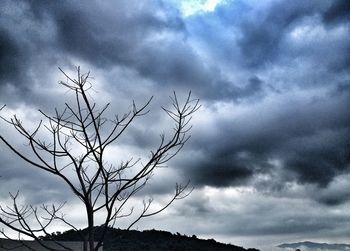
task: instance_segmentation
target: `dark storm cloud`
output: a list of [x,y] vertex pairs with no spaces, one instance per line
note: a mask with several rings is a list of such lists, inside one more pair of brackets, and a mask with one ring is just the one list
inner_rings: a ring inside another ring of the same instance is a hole
[[[250,79],[248,86],[242,90],[234,84],[221,78],[220,72],[214,67],[205,66],[200,58],[186,41],[187,32],[185,25],[177,12],[170,10],[165,19],[156,16],[149,8],[158,8],[162,11],[163,5],[149,6],[145,4],[142,9],[131,15],[126,15],[121,11],[117,11],[119,15],[112,14],[94,19],[95,13],[109,12],[97,5],[92,14],[90,9],[79,9],[79,13],[75,13],[74,6],[65,7],[62,11],[53,13],[57,27],[59,44],[70,53],[101,67],[110,67],[116,65],[123,65],[135,70],[142,76],[155,81],[158,86],[175,86],[193,90],[203,98],[212,99],[238,99],[250,96],[250,92],[256,93],[261,90],[259,83],[253,83]],[[173,36],[174,40],[162,39],[153,41],[153,37],[164,33]],[[125,8],[126,5],[120,5],[122,10],[127,11],[132,7]],[[252,87],[259,87],[252,91]],[[131,6],[137,5],[135,1]]]
[[[95,4],[91,7],[78,6],[69,4],[65,1],[64,7],[57,11],[57,7],[52,9],[52,15],[54,16],[57,27],[59,44],[70,53],[89,61],[105,67],[115,64],[132,64],[138,61],[139,54],[138,50],[142,50],[142,45],[147,38],[158,33],[165,32],[181,32],[184,28],[181,19],[173,15],[168,15],[164,18],[158,17],[153,13],[151,8],[161,8],[160,3],[156,4],[150,4],[142,3],[142,7],[138,1],[128,1],[130,2],[119,3],[115,7],[111,2],[103,6]],[[132,10],[133,14],[127,13]]]
[[[261,69],[266,66],[286,66],[292,62],[297,58],[307,57],[312,60],[316,59],[318,54],[328,58],[321,59],[325,61],[330,61],[329,57],[336,56],[334,68],[340,67],[342,61],[348,62],[349,47],[344,39],[341,41],[334,41],[326,47],[323,43],[326,39],[316,40],[311,43],[307,41],[301,43],[303,51],[297,50],[293,44],[288,44],[290,33],[296,28],[303,28],[306,22],[310,22],[316,26],[319,21],[326,20],[330,13],[334,13],[334,16],[341,18],[331,27],[326,26],[327,32],[338,25],[346,24],[345,19],[346,8],[348,4],[343,1],[291,1],[287,2],[281,1],[275,1],[267,3],[261,3],[258,8],[243,1],[234,1],[218,7],[214,14],[209,14],[205,17],[195,17],[189,21],[189,29],[200,38],[202,43],[207,45],[208,53],[212,53],[226,63],[234,66],[238,65],[251,71]],[[339,53],[343,53],[343,58],[336,57]],[[301,58],[300,64],[306,63]]]
[[227,187],[233,185],[238,185],[245,184],[248,178],[252,176],[255,171],[253,165],[250,158],[248,161],[240,158],[236,156],[231,156],[227,155],[225,156],[205,155],[209,159],[201,160],[196,160],[195,167],[192,169],[190,174],[191,180],[195,185],[208,185],[216,187]]
[[[161,2],[143,3],[137,1],[133,2],[129,1],[116,4],[107,2],[103,4],[92,2],[88,5],[67,1],[53,2],[29,1],[2,1],[1,6],[3,13],[0,24],[1,36],[1,77],[6,79],[9,84],[21,91],[28,86],[27,92],[32,92],[30,85],[39,78],[43,79],[46,75],[45,68],[51,68],[63,67],[60,63],[64,62],[64,66],[76,63],[71,61],[71,56],[89,62],[95,67],[107,69],[118,65],[122,65],[133,68],[139,61],[141,55],[146,54],[145,47],[154,36],[169,32],[177,33],[183,30],[183,24],[180,18],[173,14],[171,9],[167,10],[161,8],[165,6]],[[146,60],[145,65],[152,65],[152,59],[150,55]],[[36,66],[41,68],[40,76],[35,76],[39,70]],[[154,13],[155,8],[161,13]],[[2,84],[6,82],[1,80]]]
[[[336,0],[331,2],[331,6],[322,13],[322,20],[328,27],[345,26],[349,29],[350,23],[350,3],[347,1]],[[342,47],[343,51],[342,56],[337,58],[337,61],[331,64],[331,69],[337,72],[345,71],[349,72],[350,66],[350,47],[349,43],[345,43]]]
[[[346,131],[338,134],[338,142],[332,142],[332,146],[327,142],[305,142],[306,144],[302,141],[298,143],[299,147],[295,146],[294,150],[294,154],[290,154],[294,157],[288,157],[285,166],[297,174],[297,181],[304,183],[316,183],[322,186],[326,186],[334,177],[342,173],[349,171],[350,158],[348,150],[349,146],[348,139],[349,141],[350,135],[349,131],[347,128]],[[322,135],[319,136],[322,139]],[[327,140],[326,138],[322,140]]]
[[[144,3],[136,1],[129,1],[116,4],[108,3],[104,5],[93,4],[92,8],[64,2],[64,4],[58,3],[51,8],[40,6],[42,11],[48,12],[54,20],[57,30],[57,43],[65,52],[85,60],[97,66],[107,68],[118,65],[129,67],[145,77],[153,80],[160,85],[170,85],[175,83],[180,86],[188,85],[200,82],[207,85],[212,77],[205,72],[206,70],[199,61],[197,56],[184,42],[186,30],[182,20],[175,11],[170,9],[166,12],[161,2]],[[167,39],[154,40],[153,37],[162,36],[163,33],[175,37],[175,42]],[[154,9],[164,12],[164,16],[157,16]]]
[[[50,60],[57,63],[67,60],[66,54],[87,62],[96,67],[106,70],[117,66],[124,67],[134,70],[142,77],[150,79],[162,88],[174,86],[178,88],[191,89],[203,98],[216,100],[223,99],[238,101],[253,96],[261,90],[259,83],[253,83],[251,79],[247,80],[247,87],[238,86],[225,78],[214,65],[206,65],[188,42],[188,33],[185,23],[177,10],[160,1],[148,2],[131,1],[114,3],[110,2],[100,3],[92,2],[88,5],[65,1],[44,3],[36,1],[22,2],[20,10],[14,18],[22,21],[17,22],[24,31],[23,38],[11,33],[11,29],[2,37],[6,40],[3,46],[10,46],[5,55],[9,60],[11,69],[3,68],[4,75],[23,76],[27,72],[31,72],[39,60],[44,61]],[[10,2],[5,2],[5,10],[13,8]],[[14,80],[15,85],[21,82]],[[29,75],[26,80],[31,80]]]
[[271,3],[265,14],[260,12],[252,14],[254,16],[243,21],[240,28],[242,35],[242,37],[237,41],[243,55],[243,60],[248,67],[260,67],[267,63],[272,63],[275,59],[279,57],[281,52],[285,49],[281,47],[281,41],[283,40],[284,36],[293,25],[305,17],[313,14],[317,5],[316,1],[291,1],[289,2],[277,1],[277,3]]
[[336,0],[337,1],[332,1],[330,8],[326,10],[323,14],[323,20],[328,24],[337,24],[347,22],[347,24],[350,20],[350,4],[348,1]]
[[234,83],[223,80],[219,81],[216,85],[215,92],[210,96],[214,99],[225,100],[231,100],[239,103],[242,101],[256,101],[265,96],[265,92],[266,86],[262,80],[255,76],[248,78],[245,82],[243,86],[238,86]]
[[[237,40],[237,44],[242,56],[241,60],[248,69],[259,68],[275,64],[282,65],[291,60],[295,60],[296,58],[307,57],[311,60],[315,60],[316,65],[318,62],[318,55],[323,55],[322,64],[326,71],[333,71],[337,72],[344,71],[348,71],[350,63],[350,46],[344,39],[340,41],[335,40],[327,46],[320,41],[316,41],[312,44],[304,43],[304,51],[295,51],[292,45],[286,43],[290,32],[297,27],[303,27],[305,20],[312,20],[315,24],[320,18],[326,25],[325,29],[329,32],[332,28],[344,26],[349,27],[349,3],[346,1],[295,1],[288,2],[278,1],[267,5],[265,12],[254,12],[254,10],[243,19],[240,24],[240,36]],[[337,57],[340,53],[343,57]]]
[[296,181],[303,184],[310,183],[326,186],[338,175],[349,171],[350,159],[349,147],[350,131],[350,118],[346,115],[349,105],[349,93],[345,92],[334,100],[332,94],[328,94],[325,98],[319,100],[302,102],[295,106],[293,100],[276,107],[270,107],[265,109],[259,109],[254,113],[234,119],[223,119],[215,132],[196,131],[196,135],[203,135],[207,134],[212,136],[193,139],[202,153],[201,158],[183,164],[190,170],[193,181],[200,185],[210,184],[216,186],[224,186],[241,184],[258,173],[280,172],[275,169],[270,161],[276,159],[280,161],[284,171],[279,175],[286,181]]
[[343,204],[348,201],[349,201],[350,193],[349,191],[345,191],[343,190],[341,191],[333,192],[333,191],[325,193],[318,196],[316,196],[318,202],[319,202],[322,204],[329,206],[337,206]]
[[[33,58],[36,54],[40,54],[37,49],[43,49],[46,47],[45,42],[47,38],[42,38],[40,23],[36,23],[32,14],[28,9],[27,1],[5,1],[0,2],[1,11],[0,22],[1,45],[0,43],[1,55],[1,77],[2,79],[1,84],[8,83],[15,85],[21,85],[21,87],[26,87],[23,80],[28,77],[27,73],[30,67],[30,63],[33,63]],[[36,27],[37,24],[40,27]]]
[[[21,37],[15,35],[11,29],[5,29],[6,23],[3,21],[1,51],[1,60],[8,63],[1,66],[2,78],[11,79],[15,86],[21,82],[15,79],[33,69],[38,59],[35,55],[39,48],[46,48],[47,52],[63,58],[67,55],[73,55],[99,68],[109,69],[117,64],[137,71],[141,76],[154,81],[161,87],[184,86],[209,102],[217,100],[231,100],[237,102],[258,102],[280,87],[267,78],[259,77],[265,72],[252,72],[239,83],[227,79],[222,73],[220,68],[206,63],[188,42],[189,33],[186,22],[175,9],[161,2],[144,3],[134,2],[121,2],[116,5],[109,2],[103,4],[95,2],[88,5],[65,1],[45,3],[34,1],[27,1],[13,18],[18,20],[24,12],[22,25],[30,30]],[[349,124],[346,114],[346,102],[337,104],[330,109],[319,110],[315,108],[318,104],[312,105],[302,102],[289,105],[296,109],[287,106],[271,113],[263,125],[246,128],[230,124],[216,125],[224,133],[219,135],[218,144],[207,144],[212,146],[204,150],[205,158],[199,160],[198,165],[190,169],[195,181],[201,184],[209,183],[213,185],[226,186],[248,180],[263,169],[266,173],[272,168],[268,161],[272,158],[280,158],[287,170],[295,174],[294,178],[303,184],[308,182],[326,185],[337,175],[347,170],[348,158],[345,150]],[[305,18],[321,14],[325,23],[342,24],[347,16],[342,2],[287,2],[277,2],[264,6],[266,12],[262,13],[241,3],[230,9],[238,13],[237,9],[246,10],[241,20],[233,17],[219,8],[220,20],[215,25],[229,24],[240,30],[241,36],[233,37],[232,46],[237,45],[244,58],[243,65],[253,68],[266,62],[272,63],[282,57],[281,53],[289,50],[283,40],[288,32]],[[51,37],[47,38],[40,36],[36,38],[27,34],[36,30],[32,25],[25,26],[25,22],[39,24],[42,33],[45,29],[45,24],[51,24]],[[332,145],[319,147],[320,142],[311,140],[318,134],[319,138],[328,137],[334,141]],[[148,140],[144,133],[135,133],[136,142],[145,145]],[[318,50],[308,57],[316,60]],[[223,34],[218,41],[223,42],[227,37]],[[346,88],[349,84],[342,82],[339,86]],[[330,135],[323,134],[323,130],[330,130]],[[214,140],[203,136],[205,142]],[[343,61],[342,68],[346,67],[348,61]],[[7,9],[12,6],[10,2],[6,2]],[[292,60],[295,55],[286,53]],[[307,81],[295,85],[304,86]],[[23,70],[30,63],[30,69]],[[153,38],[158,36],[163,37],[158,40]],[[331,123],[327,119],[334,117]],[[253,123],[249,119],[244,123]],[[345,91],[339,89],[340,95]],[[321,106],[328,102],[322,101]]]
[[11,34],[7,31],[3,29],[0,29],[0,72],[1,84],[5,84],[8,80],[16,78],[19,74],[22,62],[21,61],[26,59],[23,57],[21,57],[22,52],[16,42],[15,38],[11,37]]
[[[45,83],[45,77],[47,73],[46,69],[55,61],[55,53],[52,54],[52,40],[52,28],[48,22],[40,22],[34,17],[32,12],[29,10],[27,1],[5,1],[0,2],[1,15],[0,16],[0,48],[1,52],[0,57],[1,62],[0,71],[0,98],[2,103],[6,103],[9,106],[13,105],[15,106],[22,102],[31,103],[38,100],[32,97],[35,95],[33,90],[38,79],[43,87]],[[54,67],[57,69],[57,65]]]
[[[196,135],[202,135],[202,140],[195,139],[200,156],[198,160],[189,160],[183,164],[189,171],[193,180],[197,185],[230,186],[248,182],[259,173],[270,175],[277,172],[280,177],[279,181],[271,180],[270,187],[283,187],[284,181],[292,181],[302,184],[316,184],[324,188],[337,176],[348,172],[350,162],[349,155],[350,123],[348,113],[349,101],[348,85],[349,77],[346,73],[348,66],[349,47],[346,40],[324,39],[315,47],[307,41],[298,45],[301,49],[296,50],[294,42],[288,41],[291,32],[297,28],[307,27],[308,22],[318,24],[327,32],[331,32],[334,26],[342,27],[347,21],[344,2],[295,1],[286,3],[281,1],[263,4],[264,12],[242,4],[231,3],[229,7],[219,7],[216,14],[208,14],[216,21],[206,22],[203,17],[191,19],[193,32],[208,43],[208,51],[211,46],[216,50],[229,51],[227,40],[232,39],[231,50],[239,50],[242,54],[242,66],[255,71],[260,75],[269,74],[270,69],[261,67],[267,64],[273,68],[283,69],[277,80],[283,79],[288,87],[280,86],[271,80],[251,79],[250,84],[246,85],[246,90],[258,90],[263,84],[269,88],[267,96],[274,92],[287,99],[291,99],[289,88],[293,86],[314,92],[311,96],[284,103],[278,108],[265,107],[262,101],[260,113],[240,122],[240,118],[215,122],[217,130],[213,134],[208,127]],[[310,72],[304,72],[302,78],[293,79],[306,56],[305,62],[311,63]],[[329,86],[326,96],[320,99],[317,86]],[[337,20],[332,28],[324,26],[317,21],[321,18],[325,23]],[[205,29],[209,29],[219,40],[207,39]],[[311,70],[317,68],[325,78],[316,79]],[[276,168],[270,162],[275,159],[281,161],[282,169]],[[242,10],[241,20],[234,18],[237,8]],[[235,30],[237,35],[237,26],[240,33],[236,36],[224,36]],[[229,28],[227,33],[223,33],[220,29],[222,24]],[[244,95],[244,89],[235,92]],[[343,33],[347,35],[350,31],[346,28]],[[200,23],[203,27],[196,26],[196,22]],[[282,72],[290,67],[290,72]],[[329,196],[320,201],[326,202]],[[300,63],[293,65],[293,61]],[[242,155],[246,159],[242,162]],[[228,57],[233,55],[227,52]]]
[[[336,217],[329,211],[324,219],[321,210],[314,214],[314,208],[319,206],[323,209],[348,208],[350,185],[347,178],[350,172],[350,88],[349,4],[345,1],[226,1],[212,12],[201,12],[189,17],[182,16],[175,3],[163,1],[92,1],[81,3],[74,1],[1,1],[0,30],[0,108],[5,102],[11,112],[21,112],[32,115],[32,107],[39,108],[58,105],[70,95],[58,95],[52,86],[62,79],[54,72],[58,66],[66,69],[79,63],[97,77],[92,81],[102,85],[102,93],[95,93],[97,103],[109,99],[113,105],[111,113],[120,113],[130,108],[128,101],[134,97],[137,104],[141,104],[150,95],[155,95],[149,116],[141,117],[119,142],[123,146],[121,159],[127,153],[141,152],[146,154],[159,143],[159,134],[172,128],[160,114],[160,105],[170,105],[164,101],[174,89],[182,94],[192,89],[193,96],[200,98],[203,108],[194,115],[192,137],[183,150],[169,165],[169,173],[162,173],[150,181],[155,187],[148,187],[139,196],[151,194],[161,197],[173,192],[173,183],[189,179],[203,197],[196,194],[174,211],[186,216],[187,229],[193,229],[188,220],[191,216],[204,224],[202,232],[214,230],[207,225],[214,223],[216,233],[237,235],[306,234],[340,228],[345,229],[346,217]],[[36,172],[8,154],[1,146],[0,196],[6,198],[7,190],[16,191],[19,187],[28,201],[38,203],[54,198],[65,199],[66,193],[60,193],[62,184]],[[234,191],[242,187],[254,192],[250,201],[246,194]],[[22,147],[6,129],[0,131]],[[38,116],[27,116],[28,123],[37,121]],[[212,196],[210,189],[219,191]],[[40,195],[34,191],[46,191]],[[305,201],[313,203],[304,205]]]

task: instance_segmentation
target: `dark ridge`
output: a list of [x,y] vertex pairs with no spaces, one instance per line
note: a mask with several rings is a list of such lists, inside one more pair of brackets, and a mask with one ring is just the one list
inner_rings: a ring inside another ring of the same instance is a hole
[[[250,248],[248,249],[230,244],[226,244],[218,242],[213,239],[206,240],[197,238],[195,235],[190,236],[182,235],[179,233],[173,234],[169,232],[156,230],[147,230],[143,231],[115,229],[116,228],[109,228],[105,236],[103,248],[104,251],[136,251],[140,250],[149,251],[193,251],[259,251],[258,249]],[[62,233],[58,232],[41,238],[45,240],[50,240],[54,239],[58,241],[81,241],[79,233],[73,230],[70,230]],[[101,228],[96,227],[95,234],[97,239],[101,234]]]

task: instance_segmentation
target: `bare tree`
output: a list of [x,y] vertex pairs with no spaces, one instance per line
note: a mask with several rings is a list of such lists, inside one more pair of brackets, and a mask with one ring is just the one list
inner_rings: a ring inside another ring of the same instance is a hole
[[[53,116],[39,110],[45,120],[39,122],[35,130],[29,131],[15,114],[11,119],[1,118],[11,125],[27,140],[32,156],[23,153],[1,134],[0,138],[5,145],[20,158],[31,165],[60,179],[67,185],[76,197],[80,199],[86,213],[87,231],[87,236],[81,236],[85,241],[85,250],[97,250],[102,244],[104,236],[109,227],[113,227],[118,219],[122,217],[130,217],[130,223],[129,228],[143,218],[152,216],[161,212],[176,200],[186,197],[191,191],[187,183],[183,185],[176,184],[174,194],[167,204],[155,211],[149,211],[153,199],[144,200],[140,212],[131,210],[125,213],[123,211],[130,199],[146,186],[157,167],[163,166],[178,153],[190,137],[189,132],[191,128],[190,122],[192,114],[200,108],[198,99],[192,99],[190,92],[184,103],[180,104],[175,93],[172,98],[172,109],[162,108],[174,123],[173,131],[171,136],[160,135],[160,141],[158,147],[150,153],[146,160],[136,159],[129,159],[119,164],[112,164],[105,161],[106,150],[116,142],[136,118],[147,114],[152,97],[143,106],[138,106],[133,101],[131,111],[120,117],[116,115],[112,120],[105,117],[109,104],[99,108],[91,98],[89,91],[92,87],[89,79],[89,73],[82,74],[78,66],[77,71],[77,78],[73,78],[60,69],[68,80],[59,83],[75,94],[74,104],[65,103],[65,108],[61,112],[56,109]],[[44,205],[37,207],[30,205],[21,206],[18,200],[18,193],[10,194],[13,202],[11,207],[0,207],[0,223],[22,235],[28,236],[41,243],[39,235],[47,235],[49,226],[58,221],[62,222],[70,228],[77,230],[77,227],[72,224],[62,212],[64,204],[56,205]],[[102,235],[97,239],[94,234],[96,213],[103,213],[102,228]],[[51,138],[43,140],[38,135],[44,127],[49,133]],[[46,248],[50,250],[59,250],[50,247]],[[67,250],[63,246],[60,250]]]

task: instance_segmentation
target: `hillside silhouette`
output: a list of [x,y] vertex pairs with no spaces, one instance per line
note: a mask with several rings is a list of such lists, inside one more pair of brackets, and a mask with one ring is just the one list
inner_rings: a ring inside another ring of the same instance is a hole
[[[258,251],[258,249],[250,248],[248,249],[230,244],[226,244],[218,242],[213,239],[206,240],[197,238],[195,235],[191,236],[182,235],[178,233],[174,234],[165,231],[153,230],[138,231],[136,230],[126,230],[111,228],[109,228],[105,236],[103,248],[104,251],[136,251],[140,250],[149,251],[153,250],[162,251],[210,251]],[[45,240],[49,240],[53,239],[60,241],[81,241],[80,237],[80,233],[74,230],[70,230],[62,233],[58,232],[41,238]],[[95,236],[98,237],[101,233],[102,228],[96,227],[95,232]],[[81,230],[84,235],[85,230]]]

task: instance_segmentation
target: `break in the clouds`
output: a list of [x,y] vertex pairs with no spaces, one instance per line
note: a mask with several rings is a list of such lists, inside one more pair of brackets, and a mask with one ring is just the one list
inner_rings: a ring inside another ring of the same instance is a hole
[[[193,119],[192,137],[185,148],[169,166],[169,171],[160,173],[160,178],[154,177],[154,187],[148,190],[159,196],[165,196],[172,191],[171,182],[190,179],[197,191],[181,206],[181,202],[169,214],[174,218],[160,218],[163,228],[206,236],[216,236],[227,241],[241,239],[252,245],[260,246],[267,245],[259,236],[278,236],[269,243],[310,238],[316,240],[340,240],[349,234],[345,222],[349,205],[350,141],[350,44],[350,3],[346,1],[236,1],[90,1],[86,3],[75,1],[4,1],[0,3],[0,104],[8,104],[2,115],[21,114],[30,126],[41,118],[34,110],[45,108],[48,113],[71,97],[56,84],[63,78],[57,67],[73,73],[75,65],[80,65],[84,71],[91,71],[96,83],[93,94],[96,102],[112,101],[112,110],[123,114],[129,107],[132,99],[141,104],[154,94],[155,98],[149,117],[142,118],[129,132],[129,136],[122,139],[123,147],[116,146],[117,152],[140,155],[146,154],[159,142],[158,134],[170,129],[159,107],[169,104],[167,97],[175,90],[181,96],[190,91],[201,100],[202,108]],[[55,196],[62,198],[61,184],[45,175],[46,182],[35,182],[45,176],[25,166],[1,145],[1,197],[4,201],[9,190],[23,189],[27,200],[34,203],[46,201]],[[0,124],[1,134],[6,135],[22,148],[24,143],[4,125]],[[154,227],[151,222],[146,222],[144,227]],[[111,152],[110,161],[116,157]],[[44,190],[50,195],[42,196]],[[195,218],[191,224],[185,222]]]

